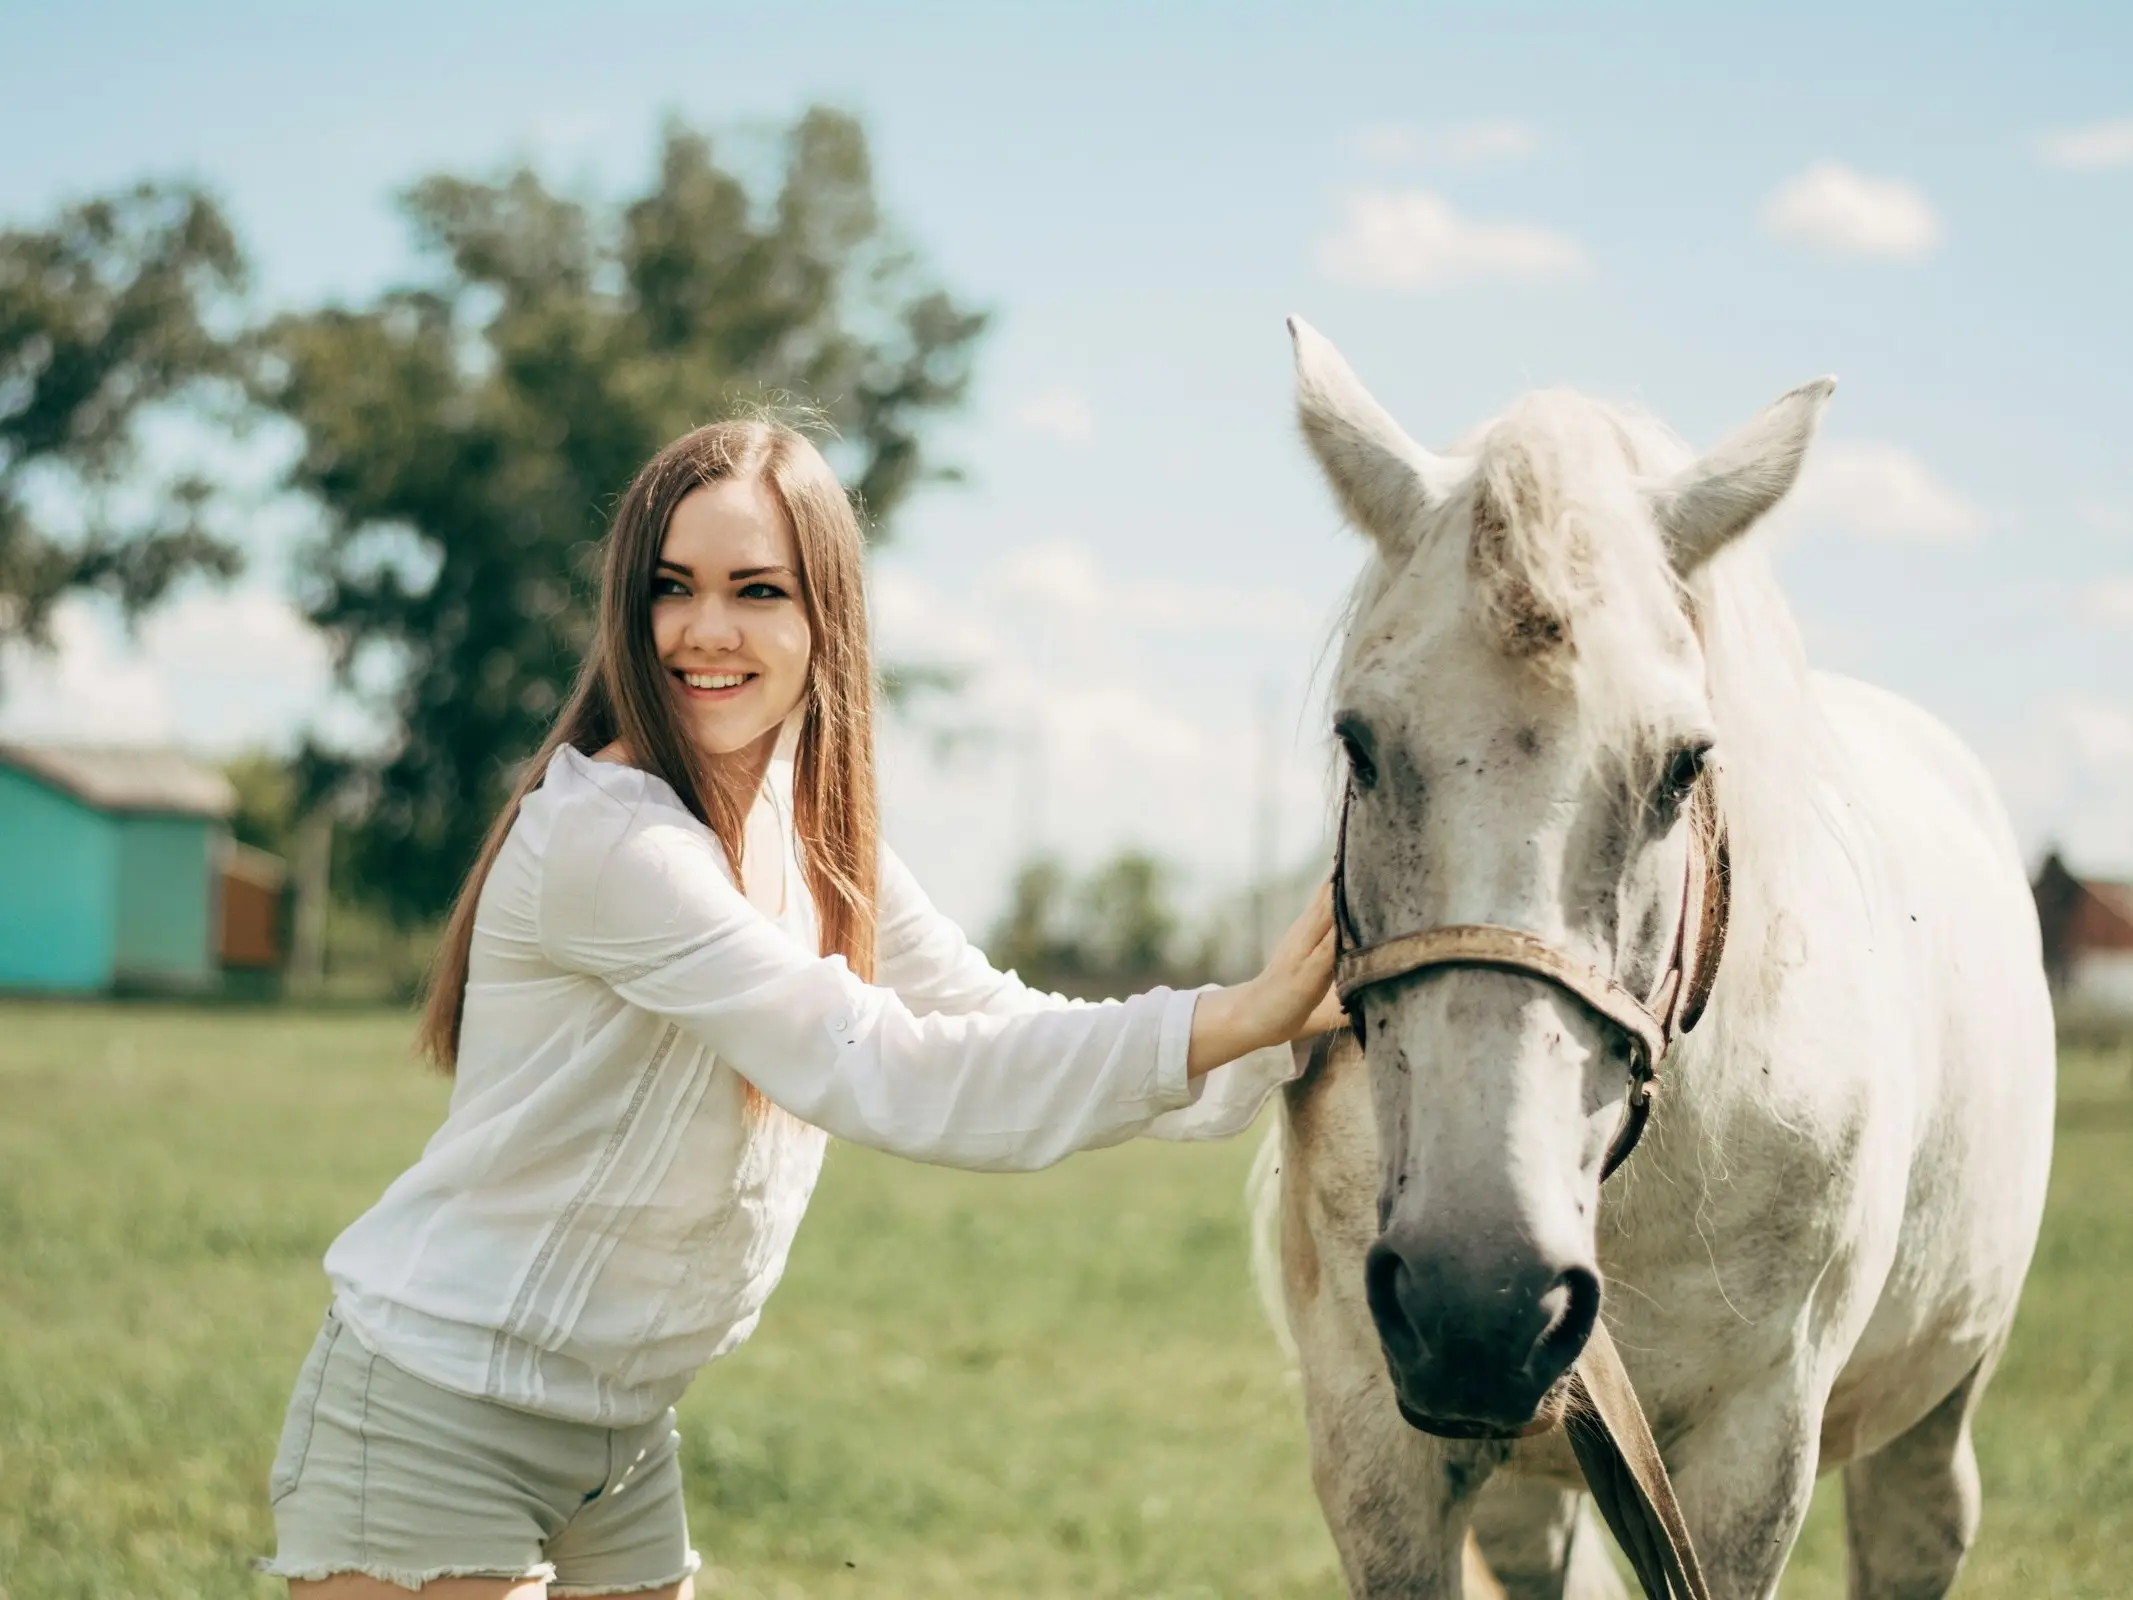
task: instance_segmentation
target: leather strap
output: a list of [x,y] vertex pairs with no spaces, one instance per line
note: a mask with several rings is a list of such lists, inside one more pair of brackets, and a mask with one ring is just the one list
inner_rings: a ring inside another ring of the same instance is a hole
[[1723,957],[1730,921],[1731,896],[1730,843],[1728,830],[1714,800],[1697,810],[1692,821],[1699,831],[1691,846],[1701,871],[1697,887],[1700,904],[1694,926],[1695,945],[1672,1031],[1676,1036],[1691,1031],[1701,1019],[1710,998]]
[[1642,1000],[1592,966],[1569,957],[1530,932],[1492,924],[1447,925],[1382,941],[1342,955],[1336,969],[1336,989],[1344,1005],[1350,1005],[1363,989],[1415,972],[1446,967],[1488,967],[1539,977],[1571,993],[1602,1018],[1615,1024],[1641,1047],[1647,1061],[1656,1061],[1667,1046],[1667,1025]]
[[1573,1450],[1598,1508],[1651,1600],[1711,1600],[1711,1595],[1666,1467],[1604,1321],[1597,1321],[1574,1369],[1566,1428]]
[[1643,1045],[1647,1065],[1654,1065],[1675,1037],[1693,1028],[1706,1006],[1722,955],[1730,906],[1730,852],[1722,814],[1718,812],[1712,775],[1702,776],[1684,804],[1691,836],[1680,910],[1650,995],[1640,998],[1589,964],[1569,957],[1530,931],[1489,924],[1448,925],[1361,944],[1346,890],[1346,849],[1352,788],[1344,790],[1338,826],[1333,881],[1336,988],[1359,1041],[1364,1034],[1359,995],[1371,986],[1440,966],[1486,966],[1526,973],[1565,988]]
[[1570,957],[1530,931],[1490,924],[1451,925],[1398,936],[1361,947],[1346,892],[1346,846],[1352,787],[1343,793],[1333,879],[1336,989],[1358,1043],[1366,1040],[1361,995],[1376,984],[1444,967],[1483,966],[1534,977],[1567,991],[1631,1039],[1630,1079],[1621,1117],[1602,1162],[1601,1182],[1621,1166],[1640,1141],[1659,1087],[1658,1064],[1675,1038],[1694,1027],[1705,1009],[1723,953],[1730,903],[1730,860],[1726,829],[1716,801],[1714,775],[1706,772],[1690,792],[1686,805],[1690,842],[1680,910],[1650,995],[1641,999],[1595,967]]

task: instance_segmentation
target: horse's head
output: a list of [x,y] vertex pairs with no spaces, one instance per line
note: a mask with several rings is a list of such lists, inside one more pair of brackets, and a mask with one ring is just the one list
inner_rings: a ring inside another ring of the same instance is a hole
[[[1692,838],[1684,800],[1715,752],[1718,732],[1688,579],[1792,485],[1832,383],[1795,389],[1700,461],[1648,418],[1563,392],[1532,395],[1443,457],[1422,450],[1372,398],[1327,340],[1295,322],[1302,429],[1343,507],[1376,548],[1359,590],[1334,689],[1335,729],[1350,763],[1344,886],[1355,939],[1365,943],[1457,924],[1521,929],[1642,996],[1663,976],[1681,918]],[[1367,1262],[1367,1293],[1403,1410],[1415,1425],[1448,1434],[1505,1435],[1554,1420],[1564,1377],[1589,1336],[1601,1302],[1595,1232],[1601,1162],[1623,1109],[1632,1041],[1565,988],[1522,972],[1444,965],[1374,985],[1359,995],[1380,1136],[1380,1237]]]

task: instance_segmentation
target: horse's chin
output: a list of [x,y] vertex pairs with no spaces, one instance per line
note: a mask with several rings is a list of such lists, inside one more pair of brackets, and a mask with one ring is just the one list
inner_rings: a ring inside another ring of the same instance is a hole
[[1413,1428],[1436,1437],[1470,1441],[1508,1441],[1548,1433],[1562,1425],[1567,1411],[1568,1385],[1567,1378],[1555,1385],[1543,1396],[1532,1417],[1523,1422],[1428,1415],[1412,1409],[1404,1399],[1396,1399],[1401,1416]]

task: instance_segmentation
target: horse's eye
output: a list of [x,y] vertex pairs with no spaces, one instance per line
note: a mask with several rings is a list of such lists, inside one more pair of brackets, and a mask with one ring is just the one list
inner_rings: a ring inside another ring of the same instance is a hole
[[1371,755],[1371,741],[1368,729],[1359,719],[1344,717],[1336,721],[1335,732],[1343,748],[1356,787],[1367,790],[1376,783],[1377,769]]
[[1704,772],[1712,747],[1707,741],[1678,747],[1670,756],[1662,781],[1662,798],[1670,804],[1677,804],[1684,800]]
[[1345,736],[1342,741],[1351,770],[1358,787],[1369,790],[1374,784],[1377,776],[1375,766],[1357,742]]

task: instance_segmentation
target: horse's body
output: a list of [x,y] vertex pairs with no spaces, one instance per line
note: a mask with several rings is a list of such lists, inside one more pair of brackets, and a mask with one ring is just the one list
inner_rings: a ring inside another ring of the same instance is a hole
[[1980,1512],[1968,1421],[2009,1332],[2041,1215],[2050,1149],[2054,1046],[2033,913],[2014,841],[1982,770],[1940,725],[1892,695],[1805,671],[1788,615],[1759,555],[1733,541],[1791,485],[1827,387],[1798,391],[1701,462],[1650,421],[1570,396],[1537,396],[1443,459],[1422,453],[1369,398],[1324,340],[1298,329],[1303,424],[1336,492],[1378,551],[1360,589],[1334,694],[1355,774],[1345,867],[1362,939],[1456,922],[1522,927],[1637,985],[1653,974],[1691,844],[1668,799],[1710,749],[1731,844],[1732,922],[1708,1013],[1666,1056],[1657,1108],[1638,1152],[1600,1197],[1597,1165],[1622,1108],[1622,1048],[1570,994],[1520,974],[1470,969],[1423,973],[1365,996],[1366,1049],[1346,1042],[1287,1091],[1278,1206],[1283,1291],[1304,1374],[1315,1480],[1355,1595],[1454,1597],[1469,1526],[1512,1597],[1617,1594],[1561,1428],[1515,1436],[1559,1417],[1562,1380],[1600,1304],[1664,1452],[1715,1595],[1772,1596],[1819,1472],[1844,1468],[1854,1595],[1938,1597],[1951,1584]]

